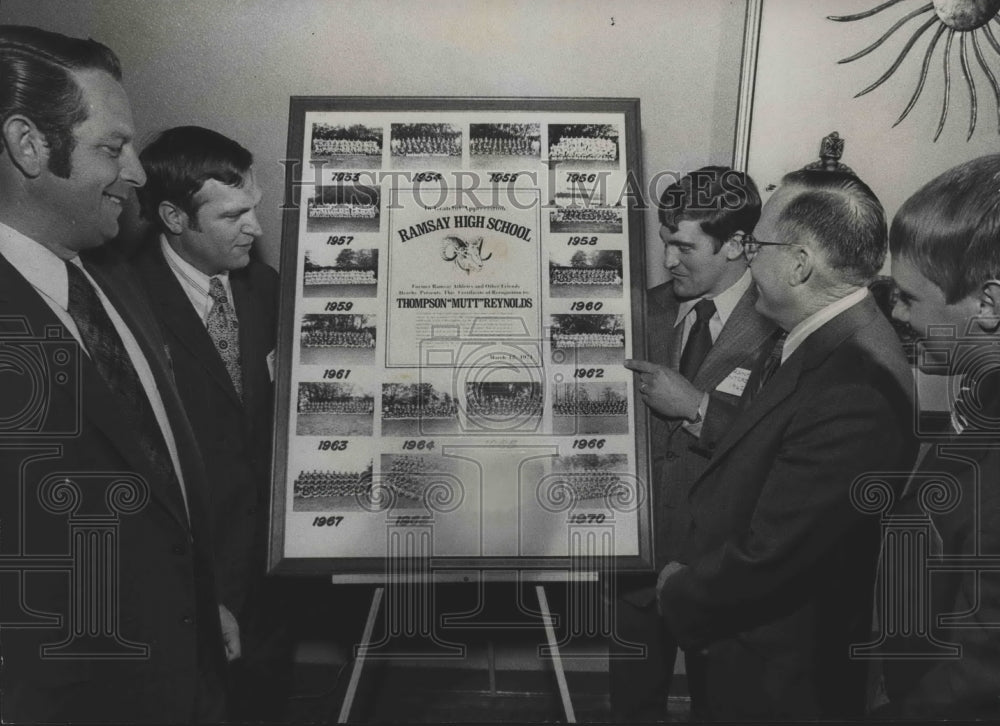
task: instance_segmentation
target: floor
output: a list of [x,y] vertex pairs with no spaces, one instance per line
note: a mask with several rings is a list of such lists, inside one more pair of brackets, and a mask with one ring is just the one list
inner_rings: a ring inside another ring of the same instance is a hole
[[[405,666],[386,666],[368,673],[360,689],[349,719],[355,723],[557,723],[566,721],[555,678],[551,673],[498,671],[493,689],[487,673],[456,669],[423,669]],[[300,663],[296,668],[295,691],[286,713],[286,721],[294,723],[331,723],[337,721],[350,673],[350,667]],[[609,721],[610,710],[605,673],[569,672],[567,681],[577,722],[600,723]],[[686,721],[689,714],[689,700],[680,697],[670,700],[670,721]]]
[[[522,605],[496,608],[491,605],[479,614],[491,623],[505,622],[500,630],[472,622],[457,630],[448,628],[445,639],[465,648],[461,658],[431,658],[411,654],[427,640],[411,643],[397,638],[390,641],[394,657],[366,661],[349,719],[353,723],[519,723],[566,722],[566,718],[551,662],[537,657],[536,649],[545,642],[544,630],[524,616]],[[353,670],[353,648],[364,628],[371,599],[371,588],[333,588],[327,583],[298,585],[285,591],[295,595],[290,605],[293,616],[292,638],[297,642],[292,691],[281,721],[288,723],[336,723]],[[600,638],[577,638],[566,652],[566,678],[576,719],[580,722],[607,722],[610,717],[606,645]],[[477,598],[469,596],[467,588],[442,588],[435,593],[455,612],[469,612]],[[669,720],[687,720],[690,702],[684,695],[683,677],[675,678],[680,694],[670,702]],[[515,602],[515,593],[500,587],[488,591],[487,603]],[[553,612],[562,612],[566,604],[554,587],[549,597]],[[375,626],[376,640],[384,625],[380,622]],[[531,593],[521,593],[520,603]]]

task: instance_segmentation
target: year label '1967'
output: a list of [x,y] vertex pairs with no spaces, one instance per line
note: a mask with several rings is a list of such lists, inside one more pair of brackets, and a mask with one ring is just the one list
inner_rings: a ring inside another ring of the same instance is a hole
[[312,526],[317,527],[337,527],[343,521],[344,517],[342,516],[330,515],[332,516],[316,516],[312,522]]

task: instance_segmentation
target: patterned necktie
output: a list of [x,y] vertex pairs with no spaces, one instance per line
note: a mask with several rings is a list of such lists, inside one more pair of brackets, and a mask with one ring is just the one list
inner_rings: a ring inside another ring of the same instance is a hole
[[694,378],[712,345],[712,341],[709,323],[716,310],[714,301],[707,299],[702,299],[694,307],[696,319],[689,333],[681,358],[679,370],[682,376],[690,381]]
[[240,358],[238,320],[221,281],[218,277],[211,277],[209,293],[213,303],[206,319],[207,330],[226,368],[238,396],[242,399],[242,375]]
[[755,397],[756,398],[781,365],[783,349],[787,336],[787,332],[782,332],[776,338],[772,349],[762,363],[751,375],[747,383],[744,395],[741,402],[741,407],[745,409]]
[[69,284],[69,297],[68,312],[76,324],[84,345],[100,375],[114,394],[122,401],[121,411],[138,435],[141,448],[156,470],[169,481],[176,481],[175,471],[160,427],[133,363],[119,335],[91,283],[76,264],[66,262]]

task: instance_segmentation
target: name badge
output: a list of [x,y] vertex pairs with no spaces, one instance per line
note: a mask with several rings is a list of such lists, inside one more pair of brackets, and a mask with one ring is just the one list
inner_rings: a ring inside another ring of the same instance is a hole
[[750,369],[746,368],[736,368],[717,386],[716,390],[722,393],[730,394],[736,396],[741,396],[745,388],[750,376]]

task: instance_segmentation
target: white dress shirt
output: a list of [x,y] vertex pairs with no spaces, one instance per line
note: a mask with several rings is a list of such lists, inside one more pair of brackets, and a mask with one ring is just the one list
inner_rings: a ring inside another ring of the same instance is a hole
[[[69,297],[68,275],[64,261],[47,248],[8,226],[0,223],[0,252],[33,287],[78,342],[85,354],[89,355],[75,322],[68,311]],[[187,497],[176,444],[161,396],[151,369],[136,339],[115,308],[83,266],[77,256],[69,262],[79,267],[93,287],[119,336],[140,380],[161,431],[179,482],[184,503],[187,510]]]
[[789,333],[783,347],[781,361],[782,365],[808,337],[834,318],[864,300],[869,294],[867,287],[863,287],[830,304],[806,318],[794,327]]
[[[165,236],[161,234],[159,238],[162,251],[167,264],[180,284],[202,322],[207,325],[207,318],[214,302],[209,293],[211,277],[196,268],[182,258],[168,243]],[[230,305],[235,312],[235,305],[230,284],[228,270],[215,276],[219,278],[226,293]]]
[[684,301],[679,304],[674,326],[684,324],[681,340],[681,351],[685,346],[697,316],[693,312],[695,306],[702,299],[712,299],[717,309],[708,322],[712,343],[716,341],[733,311],[752,283],[752,278],[748,268],[745,273],[731,286],[714,297],[708,296]]

